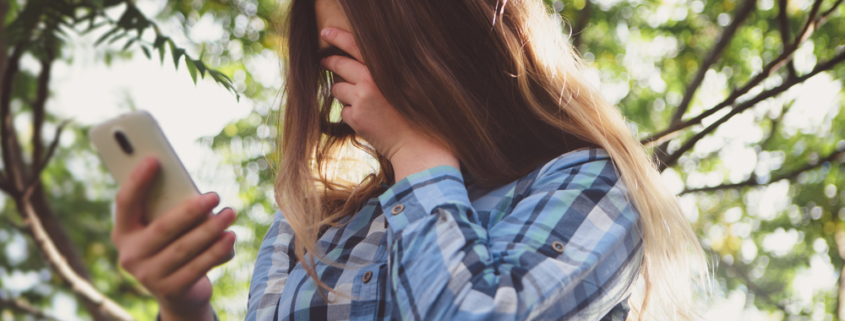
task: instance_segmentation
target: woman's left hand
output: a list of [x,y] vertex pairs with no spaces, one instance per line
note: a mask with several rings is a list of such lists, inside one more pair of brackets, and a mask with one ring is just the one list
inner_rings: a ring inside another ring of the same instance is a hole
[[326,69],[333,72],[345,81],[336,83],[331,87],[331,94],[344,105],[341,113],[342,121],[347,124],[376,149],[381,154],[391,161],[397,181],[413,173],[441,165],[447,165],[459,168],[459,161],[448,148],[428,137],[411,125],[385,98],[374,82],[352,34],[344,30],[333,28],[327,28],[321,31],[321,36],[324,40],[351,55],[354,59],[342,56],[331,56],[323,59],[322,64]]

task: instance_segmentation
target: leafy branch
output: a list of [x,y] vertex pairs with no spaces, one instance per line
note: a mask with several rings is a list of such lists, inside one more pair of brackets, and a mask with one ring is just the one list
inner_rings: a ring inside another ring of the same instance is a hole
[[754,106],[758,103],[766,99],[771,98],[784,92],[788,89],[795,85],[803,82],[821,72],[831,69],[838,64],[845,61],[845,51],[836,56],[832,59],[819,64],[810,72],[802,76],[788,80],[781,85],[768,90],[764,91],[755,97],[742,103],[735,105],[729,113],[714,122],[695,135],[686,142],[676,151],[671,154],[665,156],[661,155],[657,156],[661,159],[660,166],[661,170],[676,162],[680,157],[684,153],[693,148],[696,143],[706,135],[710,133],[730,119],[734,116]]
[[[184,56],[185,64],[195,85],[198,77],[203,78],[208,74],[216,82],[236,95],[238,101],[240,96],[234,88],[231,79],[221,72],[208,67],[199,59],[192,59],[183,48],[178,47],[172,39],[162,33],[156,23],[146,18],[132,2],[125,1],[126,9],[122,15],[117,21],[113,21],[108,17],[104,15],[102,10],[96,11],[85,17],[89,26],[83,33],[89,32],[100,27],[95,22],[96,18],[100,17],[114,26],[96,40],[95,46],[106,42],[110,44],[126,38],[126,42],[122,45],[122,50],[126,51],[136,43],[148,59],[152,59],[152,50],[157,50],[161,62],[164,63],[166,52],[169,48],[174,65],[178,69],[180,59]],[[150,28],[155,34],[155,40],[151,43],[142,38],[144,32]],[[134,37],[129,36],[134,32]]]
[[757,177],[753,175],[743,182],[730,184],[723,184],[711,187],[688,189],[686,189],[680,193],[684,194],[696,192],[703,192],[714,191],[724,189],[745,187],[748,186],[761,186],[770,184],[782,180],[791,180],[797,177],[802,173],[819,167],[826,163],[831,162],[845,155],[845,151],[840,151],[831,154],[823,158],[811,163],[809,163],[797,169],[774,176],[766,182],[758,182]]
[[[772,90],[765,91],[739,105],[747,108],[738,108],[737,101],[791,60],[794,53],[805,40],[827,20],[837,6],[841,4],[842,0],[837,1],[831,8],[820,15],[818,13],[822,0],[816,0],[810,13],[800,32],[793,41],[785,43],[784,51],[769,63],[755,76],[744,85],[732,91],[730,95],[720,103],[697,116],[685,121],[675,121],[666,129],[641,140],[644,145],[651,146],[663,143],[667,140],[677,136],[680,132],[693,126],[701,124],[704,119],[728,107],[733,107],[732,112],[716,122],[720,125],[730,118],[737,114],[737,109],[747,109],[763,99],[774,96],[773,93],[778,94],[820,72],[831,69],[838,63],[842,61],[842,55],[837,56],[825,63],[817,65],[815,69],[808,74],[801,77],[788,76],[784,84],[789,86],[780,86]],[[657,154],[661,170],[674,164],[682,154],[692,148],[697,141],[717,127],[711,125],[705,130],[689,139],[681,149],[674,151],[670,154],[662,152],[666,149],[661,149]],[[685,94],[691,100],[696,88],[701,86],[701,82],[693,82]],[[681,110],[680,106],[674,117],[679,119],[686,107]],[[688,106],[689,102],[682,101],[682,106]],[[698,73],[706,72],[706,68],[701,68]],[[718,42],[711,54],[718,49]],[[747,102],[754,102],[750,106]],[[787,35],[781,35],[788,39]]]

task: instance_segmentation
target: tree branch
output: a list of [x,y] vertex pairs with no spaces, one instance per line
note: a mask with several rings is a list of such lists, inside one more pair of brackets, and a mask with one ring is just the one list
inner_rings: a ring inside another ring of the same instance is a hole
[[0,308],[9,308],[12,310],[29,315],[37,319],[48,320],[59,320],[54,317],[49,315],[42,311],[34,307],[28,303],[20,299],[5,299],[0,296]]
[[839,0],[833,4],[829,9],[817,18],[816,19],[815,24],[815,28],[816,28],[825,22],[839,5],[843,3],[843,0]]
[[726,115],[721,118],[698,133],[682,145],[678,150],[667,156],[658,155],[659,161],[659,167],[661,171],[667,167],[675,163],[681,155],[692,148],[698,141],[734,116],[754,106],[761,101],[775,96],[785,91],[795,85],[803,82],[821,72],[831,69],[837,64],[845,60],[845,51],[826,62],[818,64],[811,72],[801,76],[785,82],[779,86],[763,92],[755,97],[736,106]]
[[99,309],[99,311],[117,320],[134,320],[132,316],[120,306],[97,290],[86,280],[77,274],[69,265],[45,231],[36,213],[29,200],[32,189],[30,189],[23,194],[22,203],[26,217],[26,221],[32,232],[32,236],[47,261],[53,268],[61,278],[69,284],[74,292],[96,305]]
[[584,8],[579,11],[579,17],[575,26],[572,36],[572,41],[573,47],[577,50],[581,43],[582,42],[581,35],[586,28],[589,22],[590,13],[592,5],[592,1],[588,0],[585,0]]
[[44,144],[42,140],[42,130],[45,118],[45,106],[49,93],[48,89],[51,72],[51,68],[54,57],[53,53],[48,49],[46,58],[41,60],[41,70],[39,74],[36,101],[32,104],[33,116],[33,130],[32,143],[33,147],[32,160],[32,165],[36,166],[40,163],[44,150]]
[[[788,0],[778,0],[778,5],[779,9],[778,14],[778,20],[779,24],[782,43],[784,47],[788,46],[792,42],[790,34],[791,34],[789,21],[786,10],[787,10]],[[792,63],[786,65],[789,78],[797,76],[797,74]]]
[[677,108],[670,124],[674,124],[679,123],[684,114],[687,110],[695,93],[702,83],[706,73],[710,66],[716,62],[723,51],[733,38],[739,27],[755,8],[756,0],[745,0],[741,6],[739,7],[734,15],[733,20],[723,31],[719,39],[702,62],[701,66],[697,71],[695,76],[688,86],[683,97],[681,102]]
[[797,47],[804,41],[814,32],[817,27],[816,22],[816,17],[820,9],[823,0],[816,0],[813,5],[806,21],[800,33],[798,33],[794,43],[792,45],[795,47]]
[[23,163],[19,153],[15,153],[19,148],[13,122],[13,116],[10,109],[13,82],[15,77],[19,70],[19,60],[23,53],[26,44],[23,42],[16,45],[7,61],[0,86],[0,124],[0,150],[2,150],[2,156],[7,182],[4,182],[4,190],[8,192],[12,195],[20,190],[15,187],[21,187],[23,183],[22,170]]
[[[5,40],[6,37],[0,37],[0,75],[5,75],[5,68],[7,61],[7,52]],[[9,7],[8,1],[0,1],[0,17],[6,17]],[[4,35],[5,24],[0,22],[0,35]],[[4,91],[0,91],[0,95],[4,95]]]
[[[728,98],[694,118],[670,126],[666,129],[641,140],[641,143],[647,147],[653,146],[659,142],[665,141],[667,136],[677,135],[680,131],[685,129],[694,125],[700,124],[702,120],[724,108],[735,104],[736,100],[747,93],[775,72],[787,62],[798,47],[801,42],[795,42],[796,45],[786,46],[781,54],[764,67],[762,71],[741,87],[732,91]],[[802,42],[825,21],[827,16],[823,16],[825,19],[816,19],[817,23],[814,28],[807,29],[807,36],[803,37]],[[843,0],[839,0],[838,5]],[[789,82],[790,78],[785,81]]]
[[686,189],[680,193],[681,195],[696,192],[706,192],[724,189],[745,187],[746,186],[763,186],[782,180],[792,180],[802,173],[816,168],[821,166],[825,163],[830,162],[841,156],[845,155],[845,151],[840,151],[831,154],[824,158],[819,160],[814,164],[807,164],[800,168],[774,177],[765,183],[758,183],[754,175],[743,182],[731,184],[724,184],[716,186],[692,189]]

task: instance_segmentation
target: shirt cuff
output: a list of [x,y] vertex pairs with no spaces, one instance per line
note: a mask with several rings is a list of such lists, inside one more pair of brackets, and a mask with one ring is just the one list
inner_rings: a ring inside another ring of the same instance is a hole
[[436,208],[451,204],[469,207],[470,203],[462,174],[456,167],[444,165],[422,171],[408,176],[395,184],[379,196],[379,201],[391,228],[395,232],[400,231],[410,224],[432,213]]

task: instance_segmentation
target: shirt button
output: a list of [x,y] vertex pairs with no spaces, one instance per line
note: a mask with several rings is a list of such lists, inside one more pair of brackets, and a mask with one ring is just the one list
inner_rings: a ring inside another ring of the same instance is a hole
[[391,209],[391,213],[394,215],[396,215],[400,213],[404,210],[404,205],[402,204],[397,204]]
[[565,249],[565,247],[562,243],[558,241],[554,241],[552,244],[552,248],[555,252],[559,253],[563,253]]
[[362,278],[363,283],[367,283],[371,280],[372,276],[372,272],[370,271],[366,271]]

